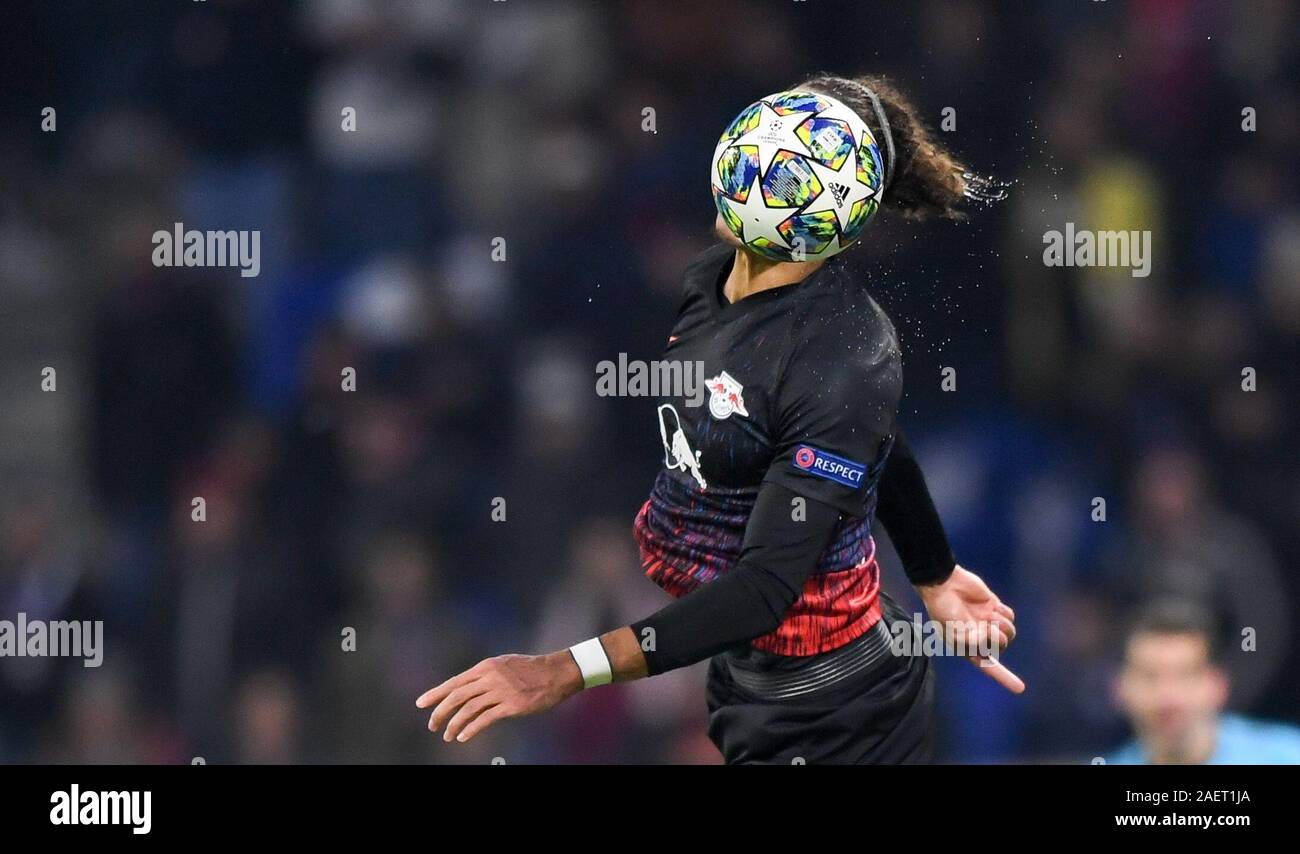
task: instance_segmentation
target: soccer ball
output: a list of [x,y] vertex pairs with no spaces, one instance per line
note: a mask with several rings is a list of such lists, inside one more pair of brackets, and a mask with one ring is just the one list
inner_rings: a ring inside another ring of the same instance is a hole
[[844,250],[860,235],[878,208],[883,184],[883,166],[880,148],[864,121],[842,102],[817,92],[781,91],[749,105],[730,123],[720,140],[711,160],[711,183],[716,207],[731,232],[749,248],[764,256],[786,262],[826,259]]

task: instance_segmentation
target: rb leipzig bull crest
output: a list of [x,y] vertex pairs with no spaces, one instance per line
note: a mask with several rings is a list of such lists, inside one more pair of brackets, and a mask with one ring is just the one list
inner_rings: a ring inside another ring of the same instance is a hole
[[716,377],[706,380],[706,386],[710,392],[709,411],[714,418],[721,420],[730,417],[733,413],[737,413],[743,417],[748,417],[742,394],[743,386],[725,371]]

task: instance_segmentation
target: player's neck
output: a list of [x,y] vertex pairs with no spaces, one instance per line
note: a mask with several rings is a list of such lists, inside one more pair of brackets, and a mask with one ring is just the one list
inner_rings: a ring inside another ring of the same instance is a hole
[[752,294],[802,281],[819,268],[824,261],[791,262],[768,259],[746,250],[737,249],[732,267],[723,288],[724,297],[733,304]]
[[1153,758],[1157,764],[1205,764],[1212,756],[1216,747],[1217,737],[1215,720],[1209,720],[1200,725],[1193,727],[1186,737],[1175,744],[1165,745],[1163,749],[1157,749]]

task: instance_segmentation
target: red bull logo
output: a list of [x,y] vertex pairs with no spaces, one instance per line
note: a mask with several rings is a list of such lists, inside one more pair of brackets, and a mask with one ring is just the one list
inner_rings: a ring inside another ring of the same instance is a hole
[[723,370],[718,376],[705,381],[710,394],[709,409],[712,416],[717,419],[722,420],[730,417],[733,413],[737,413],[743,417],[749,416],[744,403],[743,394],[743,386],[733,377]]
[[658,409],[659,423],[665,454],[664,463],[667,468],[689,472],[701,489],[707,488],[707,483],[700,469],[700,452],[692,449],[682,427],[679,415],[671,404],[663,404]]

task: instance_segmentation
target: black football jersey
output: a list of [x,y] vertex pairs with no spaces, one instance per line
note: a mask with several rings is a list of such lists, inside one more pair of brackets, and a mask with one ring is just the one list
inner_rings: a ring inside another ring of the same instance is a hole
[[[882,463],[894,428],[902,387],[901,361],[895,332],[890,320],[866,292],[864,282],[852,280],[840,259],[832,259],[799,283],[759,292],[732,304],[721,292],[735,255],[731,246],[717,245],[695,260],[685,274],[686,294],[663,358],[686,363],[702,362],[707,394],[696,406],[683,395],[661,399],[658,411],[666,461],[680,479],[688,479],[703,487],[756,487],[765,479],[775,479],[797,493],[826,502],[853,516],[865,516],[871,500],[872,470]],[[686,441],[674,450],[672,439],[678,429]]]
[[804,655],[835,647],[878,617],[879,574],[870,533],[876,486],[890,450],[901,392],[901,359],[894,326],[841,259],[833,258],[798,283],[758,292],[732,304],[722,293],[736,250],[720,243],[694,260],[685,272],[685,295],[663,359],[703,365],[704,395],[682,387],[657,400],[656,412],[665,465],[635,523],[646,574],[671,593],[680,596],[726,572],[738,556],[747,522],[762,483],[773,480],[797,494],[838,508],[845,517],[781,629],[753,645],[781,655]]

